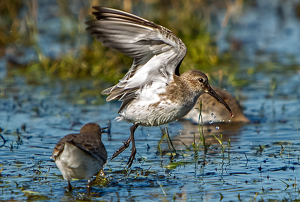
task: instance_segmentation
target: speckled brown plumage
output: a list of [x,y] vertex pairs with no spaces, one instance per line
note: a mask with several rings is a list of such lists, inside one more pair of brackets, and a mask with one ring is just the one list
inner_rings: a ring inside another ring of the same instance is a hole
[[77,147],[83,151],[84,152],[91,155],[95,158],[105,163],[107,160],[107,153],[105,148],[101,140],[101,129],[99,125],[95,123],[90,123],[88,124],[87,124],[81,128],[80,133],[76,134],[70,134],[63,137],[56,145],[54,149],[52,154],[52,158],[55,160],[57,156],[59,156],[63,150],[64,148],[65,143],[67,142]]
[[71,179],[88,179],[87,188],[87,195],[90,196],[90,178],[94,175],[98,173],[103,167],[107,160],[107,153],[105,148],[101,140],[101,134],[102,130],[98,124],[94,123],[88,123],[82,127],[78,134],[70,134],[63,137],[56,145],[52,152],[52,156],[57,166],[63,175],[64,179],[68,181],[68,188],[70,192],[72,189],[70,182]]
[[142,18],[126,12],[109,8],[94,6],[92,14],[95,16],[95,20],[87,22],[87,31],[105,46],[115,49],[130,57],[134,58],[132,66],[124,77],[114,86],[104,90],[101,94],[108,94],[107,101],[118,99],[122,102],[117,119],[119,121],[123,120],[134,124],[131,128],[131,134],[129,138],[123,146],[113,154],[113,158],[126,149],[132,140],[132,150],[128,165],[130,168],[135,155],[134,132],[139,125],[144,126],[157,126],[169,123],[186,115],[194,106],[198,97],[203,93],[207,93],[216,98],[229,112],[231,116],[233,115],[229,106],[211,89],[205,74],[198,70],[190,70],[179,75],[179,71],[180,65],[187,52],[187,48],[180,38],[179,38],[168,29]]

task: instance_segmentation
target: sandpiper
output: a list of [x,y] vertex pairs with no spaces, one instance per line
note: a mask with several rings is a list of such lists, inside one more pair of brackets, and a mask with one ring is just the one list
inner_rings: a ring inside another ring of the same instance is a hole
[[101,133],[103,132],[99,125],[95,123],[88,123],[81,128],[80,133],[76,134],[70,134],[63,137],[56,145],[53,151],[52,156],[57,166],[61,172],[64,179],[68,181],[68,190],[71,191],[72,187],[70,181],[72,179],[88,179],[87,188],[87,196],[91,195],[90,194],[90,179],[102,169],[107,160],[107,153],[105,148],[101,140]]
[[233,114],[234,112],[234,117],[231,118],[226,109],[211,96],[207,94],[203,94],[203,95],[199,97],[195,105],[191,111],[184,117],[185,119],[190,120],[195,123],[199,123],[199,112],[200,102],[202,102],[202,107],[201,112],[203,123],[217,123],[221,122],[228,123],[247,123],[251,121],[243,114],[241,107],[241,106],[237,100],[227,91],[223,89],[213,86],[211,86],[218,95],[229,105],[232,110]]
[[210,86],[206,75],[200,71],[196,70],[189,70],[180,75],[179,70],[180,65],[186,54],[187,50],[185,44],[173,33],[168,29],[152,22],[132,14],[119,10],[103,7],[95,6],[91,8],[96,10],[93,14],[96,19],[85,23],[89,26],[86,30],[90,32],[96,39],[102,42],[104,46],[113,48],[134,59],[131,67],[125,76],[114,86],[107,89],[101,93],[108,94],[107,101],[118,99],[122,102],[117,120],[124,120],[133,124],[130,129],[131,133],[127,141],[113,154],[112,159],[116,157],[126,149],[132,140],[132,148],[130,157],[127,164],[129,168],[132,165],[136,152],[134,137],[134,133],[138,126],[157,126],[169,123],[186,115],[194,106],[199,96],[204,93],[207,93],[214,97],[233,115],[230,108]]

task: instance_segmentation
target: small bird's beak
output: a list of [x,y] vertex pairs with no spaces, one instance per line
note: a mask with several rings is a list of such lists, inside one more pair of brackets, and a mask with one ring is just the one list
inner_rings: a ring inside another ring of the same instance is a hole
[[226,109],[230,112],[230,116],[233,117],[234,115],[231,110],[229,106],[227,104],[214,90],[209,86],[209,89],[205,92],[207,93],[213,97],[225,107],[226,107]]
[[105,131],[109,128],[108,127],[105,127],[101,128],[101,133],[108,133],[108,131]]

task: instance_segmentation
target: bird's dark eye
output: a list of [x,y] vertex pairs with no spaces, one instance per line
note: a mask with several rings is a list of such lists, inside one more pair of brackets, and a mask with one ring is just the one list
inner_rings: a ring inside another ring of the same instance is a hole
[[199,82],[203,83],[204,81],[204,79],[203,78],[199,78]]

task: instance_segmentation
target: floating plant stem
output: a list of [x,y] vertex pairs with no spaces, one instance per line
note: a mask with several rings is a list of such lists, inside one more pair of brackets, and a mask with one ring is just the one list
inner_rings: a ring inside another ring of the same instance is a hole
[[221,135],[220,133],[220,138],[216,137],[217,136],[213,134],[214,138],[218,141],[221,146],[221,152],[224,153],[224,148],[226,147],[223,143],[222,133]]
[[203,130],[203,125],[202,110],[202,101],[200,101],[199,104],[199,110],[198,125],[198,129],[200,136],[200,141],[203,145],[204,149],[204,154],[208,153],[207,152],[207,148],[208,150],[206,143]]
[[194,151],[194,160],[197,161],[198,157],[198,148],[199,150],[197,143],[196,145],[196,140],[195,133],[193,133],[194,138],[193,142],[193,146],[192,144]]
[[161,128],[162,135],[160,141],[158,142],[157,149],[160,153],[161,157],[162,155],[161,146],[160,146],[163,141],[163,140],[165,136],[162,129]]
[[167,124],[165,127],[161,128],[159,129],[161,129],[162,137],[158,144],[157,149],[158,147],[158,152],[159,150],[161,155],[162,154],[160,145],[165,137],[166,137],[169,149],[171,152],[171,159],[173,154],[172,153],[172,152],[176,154],[176,150],[175,149],[171,139],[169,135],[169,130],[168,132]]
[[167,123],[164,129],[165,129],[165,134],[167,135],[168,141],[170,144],[173,152],[176,154],[176,151],[173,144],[171,139],[169,135],[169,130],[168,132]]
[[290,184],[288,184],[282,180],[281,179],[277,179],[287,186],[288,189],[289,185]]
[[163,184],[162,186],[158,180],[157,181],[158,183],[165,197],[166,197],[166,193],[165,192],[163,189]]
[[6,141],[2,135],[0,133],[0,139],[4,140],[3,141],[3,143],[4,144],[0,145],[0,148],[4,146],[6,142]]
[[230,162],[230,146],[231,142],[229,138],[228,143],[228,159]]

